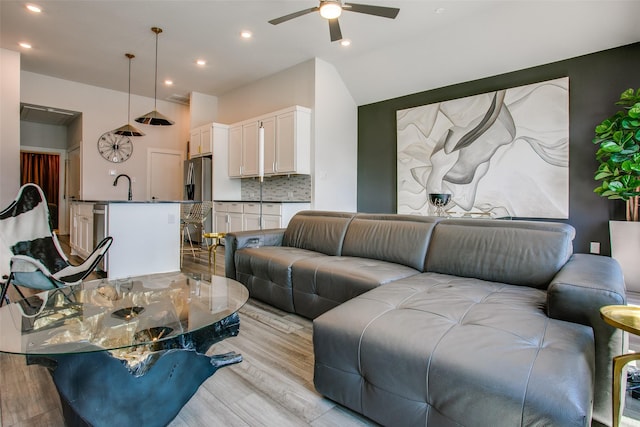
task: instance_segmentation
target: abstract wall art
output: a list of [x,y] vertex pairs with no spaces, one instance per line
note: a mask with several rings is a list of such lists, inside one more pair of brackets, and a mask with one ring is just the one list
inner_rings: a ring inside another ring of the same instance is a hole
[[569,78],[560,78],[553,80],[452,100],[397,111],[397,213],[430,215],[434,212],[428,201],[428,193],[451,193],[451,200],[445,210],[451,214],[467,215],[476,213],[496,217],[549,218],[568,219],[569,189]]

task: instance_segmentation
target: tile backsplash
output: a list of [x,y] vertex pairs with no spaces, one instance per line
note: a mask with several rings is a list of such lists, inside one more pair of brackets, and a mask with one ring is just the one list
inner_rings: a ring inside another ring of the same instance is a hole
[[[311,175],[290,175],[288,176],[282,176],[264,177],[263,188],[263,200],[274,201],[311,201]],[[241,180],[241,196],[243,201],[260,201],[260,183],[258,178],[245,178]]]

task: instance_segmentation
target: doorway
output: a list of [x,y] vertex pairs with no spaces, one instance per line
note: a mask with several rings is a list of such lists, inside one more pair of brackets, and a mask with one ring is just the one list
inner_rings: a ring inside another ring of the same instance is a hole
[[164,149],[148,148],[148,163],[147,192],[150,199],[155,200],[171,201],[183,199],[183,184],[182,179],[175,177],[182,177],[182,171],[184,159],[182,151],[168,150]]
[[21,151],[20,156],[20,165],[21,185],[28,183],[34,183],[41,187],[43,191],[48,204],[51,227],[55,230],[59,229],[59,216],[60,208],[59,204],[60,196],[60,172],[61,158],[60,154],[43,153],[35,152]]
[[[34,154],[34,162],[37,155],[52,155],[57,156],[58,161],[50,160],[48,164],[44,163],[40,168],[44,172],[50,172],[37,178],[32,175],[32,171],[28,171],[29,167],[21,163],[21,169],[26,169],[21,174],[21,181],[35,182],[43,188],[48,203],[56,205],[50,207],[52,218],[58,223],[54,225],[60,235],[69,233],[68,201],[69,195],[66,188],[79,188],[79,175],[68,176],[67,152],[78,154],[82,141],[82,113],[74,111],[30,104],[20,103],[20,135],[21,159],[24,153]],[[58,174],[51,173],[57,163]],[[74,157],[70,155],[71,159],[79,160],[79,156]],[[51,176],[53,182],[48,182]]]

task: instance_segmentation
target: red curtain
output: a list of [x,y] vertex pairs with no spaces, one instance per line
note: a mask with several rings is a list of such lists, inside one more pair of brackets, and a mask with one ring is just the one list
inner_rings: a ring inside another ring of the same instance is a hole
[[57,154],[31,153],[27,152],[21,152],[21,185],[28,183],[35,183],[41,187],[46,197],[48,203],[57,205],[59,200],[59,172],[60,156]]

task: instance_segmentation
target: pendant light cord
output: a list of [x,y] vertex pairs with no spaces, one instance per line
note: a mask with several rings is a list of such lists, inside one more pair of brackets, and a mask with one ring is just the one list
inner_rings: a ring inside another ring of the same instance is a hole
[[130,123],[130,104],[131,84],[131,61],[133,57],[132,53],[127,55],[129,59],[129,68],[128,75],[129,73],[128,84],[128,108],[127,123]]
[[159,32],[163,31],[160,29],[156,29],[156,31],[154,31],[156,35],[155,58],[155,78],[154,83],[155,81],[154,90],[154,111],[157,111],[157,80],[158,58],[158,38]]

